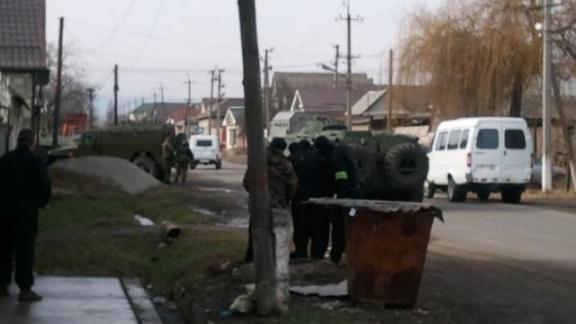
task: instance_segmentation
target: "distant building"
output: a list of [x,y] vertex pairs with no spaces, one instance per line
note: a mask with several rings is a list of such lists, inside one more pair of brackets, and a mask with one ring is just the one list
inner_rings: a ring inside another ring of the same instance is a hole
[[185,103],[143,103],[140,105],[130,113],[129,118],[131,122],[140,123],[150,123],[163,124],[167,123],[173,113],[178,110],[185,109],[188,105]]
[[[198,118],[199,130],[202,134],[209,134],[216,135],[217,124],[223,125],[225,116],[229,108],[236,107],[244,107],[244,98],[224,98],[219,101],[215,98],[211,105],[209,98],[203,98],[201,104],[200,114]],[[226,136],[225,130],[222,126],[221,129],[220,140],[224,143]],[[220,115],[220,119],[217,120],[219,110]],[[212,130],[209,130],[209,126],[211,126]]]
[[[296,91],[300,89],[346,89],[346,84],[344,75],[340,74],[336,83],[335,74],[331,73],[318,72],[274,72],[271,86],[272,108],[272,112],[271,116],[274,116],[277,112],[289,110],[292,105]],[[363,73],[353,73],[352,78],[353,88],[364,88],[374,86],[373,80]]]
[[33,102],[38,92],[39,87],[46,85],[49,80],[49,72],[47,68],[45,19],[46,15],[46,7],[45,0],[1,0],[0,5],[0,155],[15,146],[17,133],[23,128],[30,127],[33,119],[39,121],[41,103]]
[[179,133],[194,134],[198,132],[198,118],[200,111],[199,104],[194,104],[190,107],[184,107],[173,111],[168,118],[166,122],[168,124],[174,125],[176,132]]
[[[395,86],[393,89],[393,101],[392,114],[394,122],[393,126],[410,126],[429,125],[432,111],[432,93],[430,88],[425,86]],[[380,90],[367,91],[361,98],[356,101],[352,107],[352,129],[360,131],[375,130],[385,130],[387,126],[388,113],[389,107],[389,92],[387,88]]]
[[88,126],[88,115],[84,113],[71,113],[64,115],[62,122],[60,134],[64,136],[69,136],[78,135],[82,133],[87,130]]
[[245,108],[243,107],[230,107],[227,111],[224,119],[223,124],[225,135],[223,143],[224,143],[227,150],[241,150],[246,148],[246,130],[244,114]]

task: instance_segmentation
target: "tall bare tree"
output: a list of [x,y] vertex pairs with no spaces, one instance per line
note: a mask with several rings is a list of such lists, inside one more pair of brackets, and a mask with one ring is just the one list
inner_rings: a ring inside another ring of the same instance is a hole
[[464,1],[448,1],[445,6],[436,12],[423,10],[412,16],[409,36],[402,43],[401,74],[404,78],[427,83],[434,88],[436,96],[434,105],[436,115],[441,118],[465,116],[496,115],[520,116],[522,111],[522,101],[524,90],[539,72],[541,47],[541,41],[532,30],[532,17],[538,13],[530,9],[533,1],[523,0],[466,0]]

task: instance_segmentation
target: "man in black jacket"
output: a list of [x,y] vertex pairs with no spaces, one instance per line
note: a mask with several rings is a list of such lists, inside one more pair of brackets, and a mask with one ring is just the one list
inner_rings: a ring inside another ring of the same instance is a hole
[[[334,145],[325,136],[321,136],[316,139],[314,144],[321,156],[325,158],[327,176],[330,189],[330,196],[334,196],[338,199],[360,199],[358,168],[352,150],[347,146],[343,144]],[[332,247],[330,255],[331,259],[334,263],[339,263],[346,247],[345,228],[345,218],[350,210],[339,208],[334,208],[331,215],[332,235]]]
[[19,135],[17,148],[0,158],[0,297],[5,297],[9,295],[8,287],[12,280],[13,266],[15,266],[15,281],[20,289],[19,301],[38,301],[43,298],[32,290],[34,282],[34,245],[38,229],[38,209],[46,206],[51,198],[51,186],[47,169],[42,160],[32,152],[35,140],[35,134],[30,130],[22,130]]

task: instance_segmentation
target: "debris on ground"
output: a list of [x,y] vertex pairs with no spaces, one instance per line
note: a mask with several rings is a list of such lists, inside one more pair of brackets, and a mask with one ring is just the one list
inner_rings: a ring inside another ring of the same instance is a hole
[[165,297],[161,296],[155,296],[152,300],[153,303],[157,305],[162,305],[166,304],[167,300]]
[[214,262],[207,266],[205,272],[207,275],[215,277],[216,276],[230,272],[232,270],[233,264],[230,260],[219,260],[215,262]]
[[147,227],[150,226],[155,226],[155,224],[153,221],[146,217],[137,214],[132,218],[141,226]]
[[336,300],[336,301],[325,302],[318,305],[318,307],[328,310],[338,310],[342,309],[346,307],[346,304],[341,301]]
[[290,287],[290,292],[305,296],[335,297],[343,297],[348,296],[348,288],[347,281],[345,280],[337,284],[319,285],[300,286],[296,286]]
[[151,175],[147,173],[128,161],[121,159],[109,157],[81,157],[72,159],[58,161],[51,166],[50,169],[62,170],[74,172],[82,175],[95,177],[103,181],[112,183],[124,191],[131,194],[138,194],[144,191],[160,184],[160,182]]
[[234,301],[230,307],[230,311],[237,313],[244,314],[248,314],[252,312],[254,308],[254,301],[252,297],[255,291],[255,284],[249,284],[245,286],[247,294],[238,296]]
[[162,228],[162,242],[169,244],[173,243],[180,235],[181,233],[181,228],[177,225],[173,223],[166,221],[161,222]]
[[[338,266],[328,259],[322,260],[290,260],[290,281],[292,285],[297,286],[320,285],[340,283],[347,278],[346,269]],[[234,269],[232,274],[235,279],[245,282],[249,282],[254,279],[255,271],[253,262],[248,264],[244,264]]]

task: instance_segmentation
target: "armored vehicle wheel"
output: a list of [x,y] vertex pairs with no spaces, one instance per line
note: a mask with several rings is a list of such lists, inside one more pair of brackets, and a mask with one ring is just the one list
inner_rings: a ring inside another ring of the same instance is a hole
[[158,178],[159,174],[159,169],[156,163],[153,159],[149,157],[144,155],[139,155],[133,162],[134,164],[146,172],[152,175],[157,178]]
[[467,196],[467,191],[465,187],[463,186],[457,185],[451,177],[448,182],[448,187],[447,191],[448,197],[451,202],[463,202],[466,200]]
[[428,181],[425,181],[423,187],[424,196],[425,198],[432,199],[434,196],[436,190],[436,186],[432,183]]
[[413,190],[416,188],[421,188],[427,176],[429,166],[427,156],[425,152],[419,145],[411,143],[403,143],[393,147],[386,153],[384,166],[387,181],[392,188],[399,190]]
[[486,190],[481,190],[477,192],[477,194],[478,200],[483,201],[487,201],[489,199],[490,195],[490,191]]

